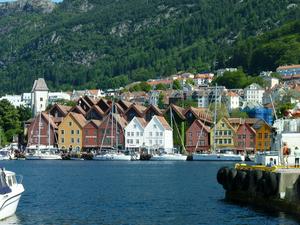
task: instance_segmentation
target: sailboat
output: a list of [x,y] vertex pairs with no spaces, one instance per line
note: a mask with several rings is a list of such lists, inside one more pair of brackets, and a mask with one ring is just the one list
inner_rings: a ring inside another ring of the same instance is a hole
[[[186,161],[187,159],[187,155],[184,155],[178,152],[176,148],[175,149],[173,148],[171,153],[161,152],[157,154],[153,154],[150,159],[152,161]],[[170,107],[170,115],[171,127],[173,131],[173,122],[172,122],[174,118],[173,115],[172,111],[172,107]],[[184,146],[183,141],[179,133],[179,130],[176,123],[175,124],[176,127],[184,150],[185,152],[185,150]]]
[[40,141],[41,133],[41,113],[39,114],[38,137],[38,145],[36,146],[30,146],[26,148],[26,152],[25,157],[27,160],[60,160],[62,159],[61,155],[60,155],[56,153],[60,150],[59,149],[54,147],[55,146],[51,146],[50,135],[50,115],[49,113],[48,128],[48,146],[44,145],[41,145]]
[[[131,155],[125,155],[123,151],[117,150],[118,148],[118,131],[117,118],[115,118],[115,136],[113,136],[114,126],[114,115],[115,117],[116,113],[114,113],[114,104],[112,101],[112,109],[109,115],[108,116],[106,127],[102,139],[99,153],[95,155],[94,154],[93,160],[106,161],[129,161],[132,159]],[[107,129],[109,122],[111,116],[111,145],[112,143],[111,149],[107,150],[109,151],[104,151],[102,148]],[[114,148],[113,144],[113,140],[115,137],[116,144],[116,148]]]
[[[213,133],[214,131],[213,142],[213,147],[211,153],[193,153],[192,155],[193,161],[243,161],[245,160],[245,156],[243,155],[233,154],[235,153],[231,150],[216,151],[216,143],[215,139],[216,135],[217,113],[217,83],[216,85],[215,92],[215,96],[214,115],[214,126]],[[199,138],[200,137],[202,136],[203,129],[202,127]],[[197,150],[197,145],[196,148]]]

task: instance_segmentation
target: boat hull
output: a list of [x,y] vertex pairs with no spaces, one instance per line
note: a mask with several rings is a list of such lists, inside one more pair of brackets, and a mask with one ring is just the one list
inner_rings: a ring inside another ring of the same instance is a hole
[[43,155],[45,156],[41,155],[29,155],[24,157],[28,160],[61,160],[62,158],[61,156],[57,155]]
[[131,157],[130,155],[118,154],[105,154],[103,155],[97,155],[93,157],[93,160],[104,161],[131,161]]
[[245,159],[246,158],[242,155],[226,154],[193,154],[193,161],[244,161]]
[[12,191],[14,192],[3,195],[1,200],[0,201],[0,220],[2,220],[15,214],[21,195],[24,191],[23,185],[19,184],[17,189],[16,189]]
[[149,159],[152,161],[185,161],[187,160],[187,156],[179,154],[164,154],[160,155],[154,155]]

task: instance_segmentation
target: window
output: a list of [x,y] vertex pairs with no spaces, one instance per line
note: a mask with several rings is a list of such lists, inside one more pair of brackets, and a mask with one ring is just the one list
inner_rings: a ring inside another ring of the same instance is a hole
[[143,136],[143,132],[140,132],[140,136]]
[[78,129],[76,133],[79,134],[80,134],[80,131]]
[[244,140],[246,137],[246,135],[244,133],[243,136]]
[[71,130],[71,134],[74,134],[74,130]]
[[220,125],[223,127],[225,127],[225,124],[223,123]]
[[254,142],[250,142],[250,147],[254,147]]
[[152,132],[149,132],[149,136],[152,136]]
[[80,141],[80,138],[77,138],[77,142],[79,145]]
[[192,132],[189,132],[189,137],[192,137]]
[[85,132],[85,135],[88,135],[88,130],[85,130],[84,134]]
[[71,143],[74,143],[74,138],[71,138]]
[[228,134],[230,137],[232,134],[232,133],[229,129]]
[[159,132],[156,132],[156,136],[159,136]]
[[262,139],[260,138],[262,138],[262,133],[258,133],[258,138]]
[[40,101],[43,101],[43,98],[41,96]]
[[223,144],[223,139],[219,139],[219,144]]
[[254,135],[252,133],[250,136],[250,139],[254,139]]
[[69,126],[72,126],[72,122],[69,122]]
[[225,130],[224,133],[225,136],[227,136],[227,130]]
[[238,139],[241,139],[241,135],[238,135]]
[[130,139],[127,139],[127,143],[129,144],[130,143]]
[[136,144],[139,144],[139,139],[136,139]]
[[133,127],[136,128],[136,124],[134,124]]
[[64,143],[64,138],[61,138],[61,143]]
[[131,132],[131,136],[134,136],[134,132]]
[[162,140],[159,140],[159,143],[162,144]]
[[130,132],[127,132],[127,136],[130,136]]
[[224,144],[227,144],[227,139],[224,139]]
[[200,140],[199,143],[200,146],[205,146],[205,141],[204,140]]
[[163,132],[160,132],[160,136],[163,136]]
[[139,132],[136,132],[136,136],[139,136]]
[[64,135],[65,133],[65,131],[63,130],[61,130],[61,134]]
[[97,135],[97,130],[94,130],[94,135]]
[[264,136],[264,138],[268,138],[269,134],[268,136],[268,133],[265,133]]
[[228,144],[231,144],[232,143],[230,138],[229,140],[228,138]]
[[157,128],[156,123],[155,125],[154,123],[153,128]]
[[149,143],[152,144],[152,140],[149,140]]

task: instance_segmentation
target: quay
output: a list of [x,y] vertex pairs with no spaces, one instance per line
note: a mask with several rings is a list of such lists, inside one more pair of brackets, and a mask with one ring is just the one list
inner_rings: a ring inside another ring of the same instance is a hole
[[240,203],[271,210],[279,211],[288,213],[300,215],[300,168],[291,167],[287,168],[280,166],[269,167],[261,166],[249,166],[245,164],[236,164],[235,168],[221,167],[217,174],[217,182],[222,185],[225,190],[225,200],[236,203]]

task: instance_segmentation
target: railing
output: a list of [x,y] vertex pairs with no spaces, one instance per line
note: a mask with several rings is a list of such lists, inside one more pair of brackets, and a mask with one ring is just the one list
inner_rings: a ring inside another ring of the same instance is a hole
[[16,175],[17,184],[22,184],[23,178],[23,176],[21,175]]

